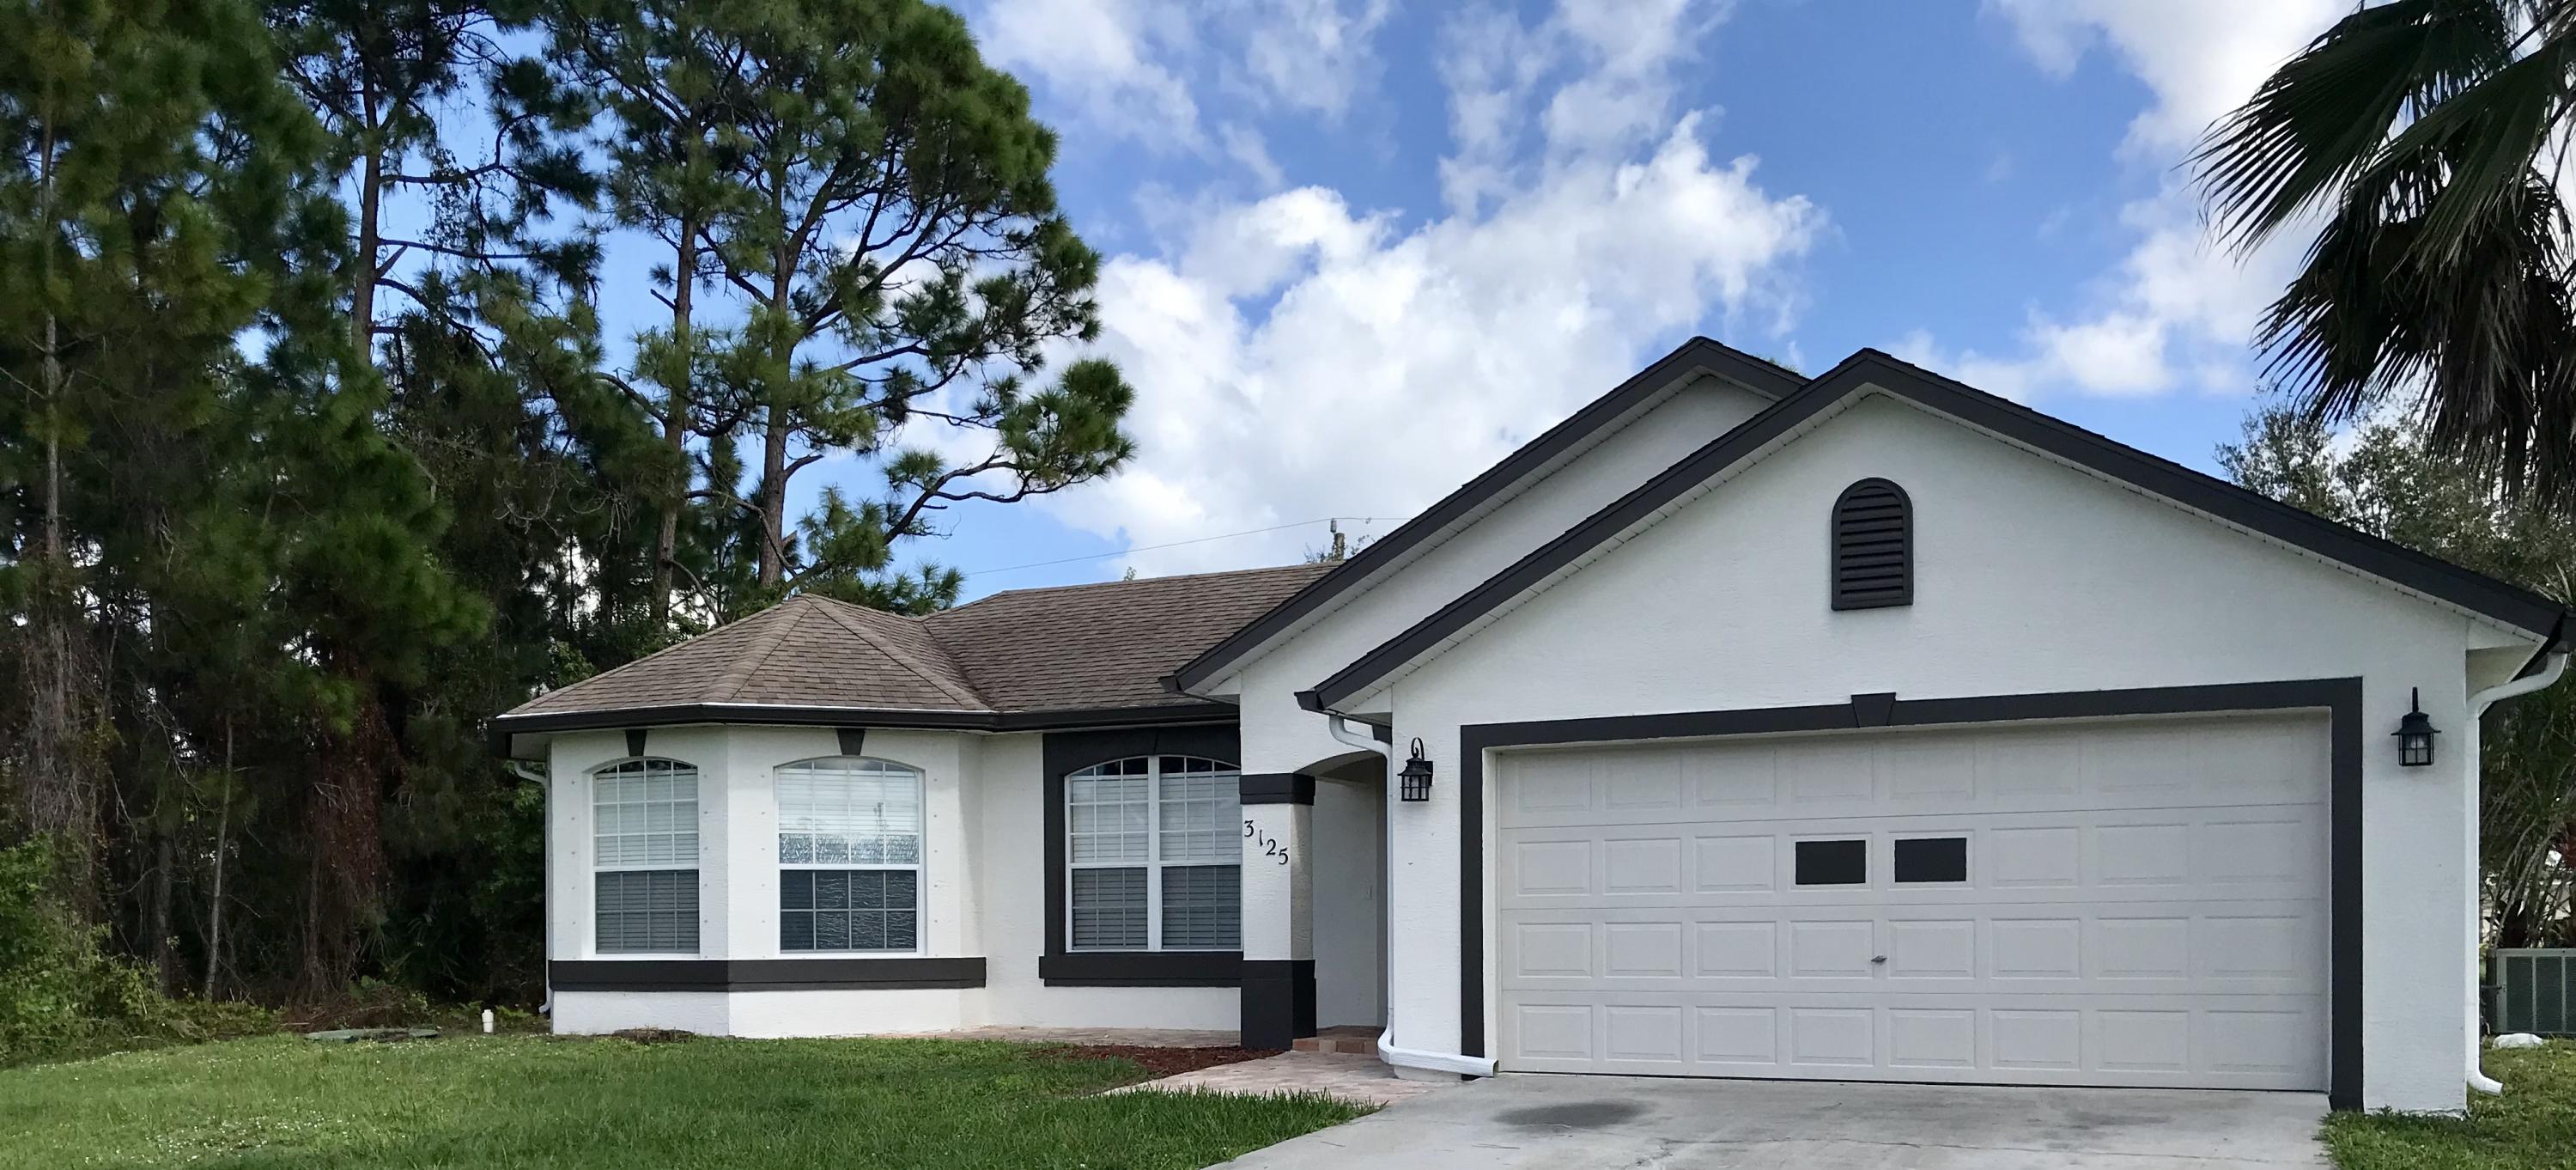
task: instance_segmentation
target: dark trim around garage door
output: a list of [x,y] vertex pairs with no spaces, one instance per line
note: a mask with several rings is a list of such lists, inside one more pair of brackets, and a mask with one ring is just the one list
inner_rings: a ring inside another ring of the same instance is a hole
[[2358,677],[2274,682],[1908,700],[1885,693],[1858,695],[1841,704],[1469,725],[1460,728],[1461,810],[1461,1052],[1485,1056],[1484,881],[1484,754],[1488,749],[1893,727],[1954,726],[2088,718],[2315,709],[2329,714],[2330,792],[2329,1104],[2337,1110],[2360,1107],[2362,1069],[2362,682]]

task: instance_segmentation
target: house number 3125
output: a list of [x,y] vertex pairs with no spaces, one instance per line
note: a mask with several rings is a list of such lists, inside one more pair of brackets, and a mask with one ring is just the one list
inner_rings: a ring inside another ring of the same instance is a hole
[[1253,841],[1261,847],[1263,856],[1275,857],[1278,865],[1287,865],[1289,858],[1289,850],[1274,839],[1258,831],[1253,821],[1247,819],[1244,823],[1244,837]]

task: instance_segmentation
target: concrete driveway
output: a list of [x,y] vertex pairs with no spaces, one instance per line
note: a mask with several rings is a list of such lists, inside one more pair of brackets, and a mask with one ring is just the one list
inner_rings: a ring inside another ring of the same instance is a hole
[[2041,1168],[2320,1168],[2328,1165],[2314,1137],[2327,1106],[2322,1095],[2161,1090],[2049,1089],[1522,1075],[1505,1076],[1433,1092],[1340,1127],[1297,1138],[1224,1164],[1237,1170],[1574,1170],[1593,1167],[1720,1168],[1755,1170],[2034,1170]]

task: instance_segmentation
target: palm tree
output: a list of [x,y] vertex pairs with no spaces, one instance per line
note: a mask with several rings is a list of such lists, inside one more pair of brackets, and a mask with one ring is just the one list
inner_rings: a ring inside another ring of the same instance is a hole
[[2271,75],[2247,103],[2215,123],[2193,159],[2219,236],[2239,252],[2322,220],[2302,268],[2257,327],[2268,376],[2309,417],[2329,424],[2349,420],[2385,402],[2418,396],[2426,439],[2518,494],[2576,513],[2576,302],[2571,302],[2571,226],[2560,184],[2576,112],[2576,0],[2397,0],[2350,13]]

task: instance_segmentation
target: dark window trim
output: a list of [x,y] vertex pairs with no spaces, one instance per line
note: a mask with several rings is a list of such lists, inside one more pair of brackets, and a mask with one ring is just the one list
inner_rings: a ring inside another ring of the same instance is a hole
[[[1914,523],[1911,497],[1901,486],[1885,478],[1870,477],[1852,483],[1835,498],[1831,515],[1831,609],[1841,611],[1910,606],[1914,599]],[[1896,586],[1850,587],[1846,582],[1845,573],[1849,539],[1845,510],[1855,496],[1864,492],[1891,495],[1898,509],[1898,576]]]
[[2361,678],[2345,678],[1890,701],[1883,720],[1870,719],[1858,697],[1841,704],[1471,725],[1460,728],[1460,949],[1461,1053],[1485,1055],[1484,880],[1484,758],[1486,751],[1514,747],[1851,729],[1866,726],[1931,727],[2134,716],[2323,710],[2329,716],[2329,855],[2330,859],[2329,1104],[2338,1111],[2360,1108],[2362,1083],[2363,979]]
[[683,959],[629,960],[559,960],[548,963],[549,985],[553,991],[709,991],[883,990],[984,987],[987,961],[981,957],[904,957],[900,958],[796,958],[759,960]]
[[1208,682],[1223,669],[1342,594],[1364,582],[1386,566],[1601,431],[1618,422],[1676,380],[1695,371],[1716,375],[1775,401],[1792,395],[1805,381],[1803,375],[1703,337],[1694,337],[1607,393],[1589,403],[1410,520],[1385,534],[1263,615],[1181,667],[1173,676],[1175,688],[1185,691]]
[[1039,967],[1042,982],[1049,986],[1240,986],[1241,951],[1068,951],[1066,935],[1067,891],[1065,780],[1068,774],[1100,763],[1139,756],[1185,755],[1239,763],[1240,741],[1238,726],[1230,722],[1222,724],[1144,727],[1047,733],[1042,742],[1043,859],[1045,923],[1044,948]]
[[1051,953],[1041,957],[1038,973],[1046,986],[1176,987],[1234,987],[1240,984],[1244,962],[1241,951],[1087,952]]
[[2192,509],[2541,637],[2555,639],[2569,610],[2548,598],[2333,522],[1897,360],[1865,348],[1795,393],[1693,453],[1338,671],[1299,698],[1313,710],[1332,710],[1733,466],[1756,456],[1829,407],[1864,389],[1879,390]]

